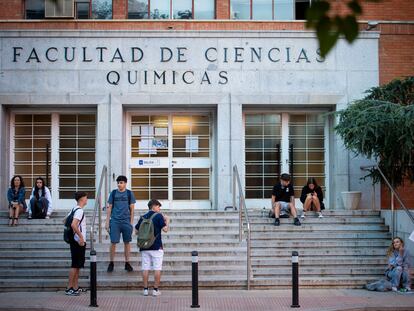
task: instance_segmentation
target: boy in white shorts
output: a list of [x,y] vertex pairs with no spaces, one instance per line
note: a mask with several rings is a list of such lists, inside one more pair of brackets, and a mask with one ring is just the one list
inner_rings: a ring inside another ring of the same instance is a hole
[[144,249],[140,248],[142,259],[143,282],[144,288],[143,292],[144,296],[148,296],[148,285],[149,271],[154,270],[154,283],[153,296],[158,296],[162,293],[159,290],[161,276],[163,257],[163,249],[161,232],[168,232],[169,218],[160,213],[161,203],[156,200],[150,200],[148,203],[149,212],[148,212],[140,218],[135,228],[138,232],[143,219],[149,219],[153,222],[155,241],[149,248]]

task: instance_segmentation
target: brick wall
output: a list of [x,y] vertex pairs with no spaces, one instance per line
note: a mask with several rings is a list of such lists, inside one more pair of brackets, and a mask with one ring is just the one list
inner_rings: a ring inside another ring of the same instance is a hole
[[13,19],[23,19],[24,17],[23,13],[24,9],[23,10],[24,1],[20,0],[9,0],[7,1],[2,1],[2,6],[0,12],[0,20]]
[[127,17],[127,1],[123,0],[113,0],[112,6],[113,4],[113,19],[126,19]]

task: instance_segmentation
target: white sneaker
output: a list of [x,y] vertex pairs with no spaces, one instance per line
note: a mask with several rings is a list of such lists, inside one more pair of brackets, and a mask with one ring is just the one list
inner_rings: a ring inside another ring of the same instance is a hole
[[144,289],[143,291],[143,295],[146,296],[148,296],[149,293],[148,289]]
[[152,293],[154,297],[158,296],[162,295],[161,294],[160,290],[153,290],[153,293]]
[[50,219],[50,216],[48,215],[44,218],[46,219]]
[[318,214],[318,218],[323,218],[324,217],[320,211]]
[[392,291],[397,292],[398,291],[397,287],[392,287]]
[[303,214],[302,212],[301,218],[305,219],[304,218],[306,217],[304,212]]

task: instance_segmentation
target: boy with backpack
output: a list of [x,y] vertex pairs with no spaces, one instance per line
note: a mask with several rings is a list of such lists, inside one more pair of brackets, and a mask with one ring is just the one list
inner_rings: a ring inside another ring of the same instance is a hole
[[168,232],[169,218],[160,213],[161,203],[157,200],[150,200],[148,203],[149,212],[141,217],[135,227],[138,236],[137,240],[137,244],[140,249],[142,260],[143,282],[144,287],[143,294],[144,296],[148,296],[148,285],[149,271],[154,269],[154,283],[153,296],[158,296],[162,293],[159,290],[163,258],[163,249],[161,232]]
[[79,274],[80,268],[84,268],[86,244],[86,235],[87,229],[86,224],[86,220],[83,209],[87,203],[87,193],[79,191],[75,193],[75,199],[77,202],[77,206],[73,208],[67,216],[65,221],[64,240],[70,244],[71,256],[72,261],[69,276],[68,286],[65,292],[66,295],[73,296],[79,296],[82,290],[78,285]]
[[108,202],[107,215],[105,228],[109,233],[111,242],[110,249],[110,261],[107,270],[109,273],[113,272],[116,246],[120,241],[121,232],[124,245],[125,266],[125,270],[129,272],[133,272],[133,269],[129,262],[130,250],[130,244],[132,237],[134,218],[134,206],[136,201],[133,192],[126,188],[127,184],[127,177],[122,175],[117,177],[117,188],[112,191],[109,197]]

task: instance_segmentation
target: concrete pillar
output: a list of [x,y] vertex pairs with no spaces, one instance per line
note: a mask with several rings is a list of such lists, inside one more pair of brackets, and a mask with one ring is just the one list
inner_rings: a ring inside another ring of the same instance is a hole
[[126,175],[125,167],[125,153],[123,144],[124,136],[124,122],[122,105],[119,100],[117,100],[115,96],[110,95],[109,100],[109,110],[108,108],[109,115],[106,117],[109,121],[109,173],[110,189],[115,188],[116,184],[116,177],[119,175]]
[[217,105],[217,128],[216,139],[217,143],[216,154],[216,175],[215,173],[216,181],[216,207],[218,210],[222,210],[227,206],[232,206],[232,200],[231,194],[232,188],[232,168],[230,152],[230,136],[231,129],[230,105],[229,96],[227,99]]

